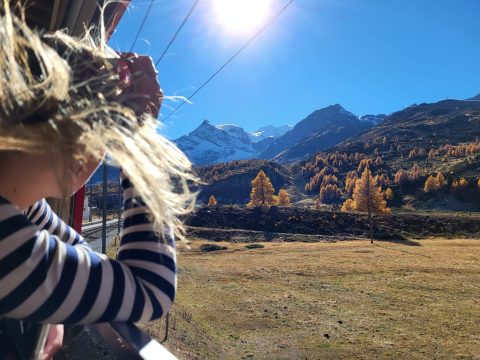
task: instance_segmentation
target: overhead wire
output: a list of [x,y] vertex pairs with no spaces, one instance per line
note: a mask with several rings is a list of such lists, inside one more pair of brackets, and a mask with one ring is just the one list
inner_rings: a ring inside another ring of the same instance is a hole
[[171,39],[162,53],[159,57],[155,64],[156,67],[161,61],[167,52],[186,23],[198,4],[200,0],[195,0],[195,1],[184,19],[176,31]]
[[155,0],[150,0],[150,2],[146,12],[144,15],[142,22],[138,30],[129,50],[129,52],[132,52],[135,45],[144,26],[154,4]]
[[188,102],[200,91],[219,73],[232,61],[270,25],[292,4],[294,0],[291,0],[273,16],[244,44],[239,50],[235,53],[216,71],[197,89],[177,107],[172,111],[164,118],[161,120],[165,121],[181,108]]

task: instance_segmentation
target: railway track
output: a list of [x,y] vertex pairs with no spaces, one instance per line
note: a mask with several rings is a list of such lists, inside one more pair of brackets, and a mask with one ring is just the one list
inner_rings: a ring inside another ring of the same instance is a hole
[[[100,223],[91,224],[83,226],[81,234],[85,239],[88,242],[94,241],[100,239],[102,235],[102,222],[98,222]],[[107,234],[110,233],[118,228],[118,219],[113,219],[115,220],[111,220],[107,221]]]

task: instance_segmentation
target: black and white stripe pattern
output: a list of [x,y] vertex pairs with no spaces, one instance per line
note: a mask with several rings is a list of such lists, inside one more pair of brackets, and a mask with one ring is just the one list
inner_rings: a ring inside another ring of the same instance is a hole
[[84,247],[88,250],[92,249],[80,234],[79,234],[64,222],[53,212],[45,199],[42,199],[27,209],[24,213],[30,221],[41,229],[47,230],[51,235],[55,235],[64,242],[71,245],[80,245]]
[[124,179],[121,184],[124,189],[124,225],[121,235],[121,243],[118,254],[118,260],[112,260],[103,255],[91,251],[83,238],[56,216],[44,200],[31,207],[23,214],[12,204],[0,197],[0,316],[49,323],[87,323],[117,321],[146,321],[160,317],[168,311],[174,299],[176,290],[176,265],[175,244],[171,233],[166,241],[153,231],[147,208],[128,181]]

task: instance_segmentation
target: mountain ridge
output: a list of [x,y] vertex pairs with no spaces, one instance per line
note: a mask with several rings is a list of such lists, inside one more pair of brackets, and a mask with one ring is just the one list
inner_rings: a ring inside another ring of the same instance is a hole
[[373,126],[370,122],[361,121],[359,117],[348,111],[338,104],[334,104],[324,108],[316,110],[295,125],[293,129],[277,139],[278,140],[263,152],[259,154],[259,158],[266,159],[271,158],[280,162],[288,162],[305,158],[314,153],[332,146]]
[[254,159],[273,159],[280,162],[288,162],[307,157],[318,151],[335,145],[348,138],[364,131],[382,120],[382,115],[368,115],[362,118],[346,110],[339,104],[335,104],[314,111],[292,127],[288,125],[280,126],[267,125],[254,132],[249,133],[239,126],[232,124],[215,125],[206,119],[193,131],[174,140],[178,147],[185,152],[192,162],[196,165],[206,165],[235,160]]

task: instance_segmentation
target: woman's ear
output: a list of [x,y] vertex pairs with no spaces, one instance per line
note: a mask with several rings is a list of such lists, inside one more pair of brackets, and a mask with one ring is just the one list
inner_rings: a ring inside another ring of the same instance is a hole
[[102,164],[102,159],[97,158],[92,156],[86,159],[77,160],[75,164],[75,168],[76,173],[74,173],[74,178],[72,184],[72,193],[74,193],[84,185],[98,168]]
[[85,163],[83,159],[79,159],[77,160],[76,161],[76,168],[77,168],[75,172],[75,176],[79,176],[84,170],[85,172]]

